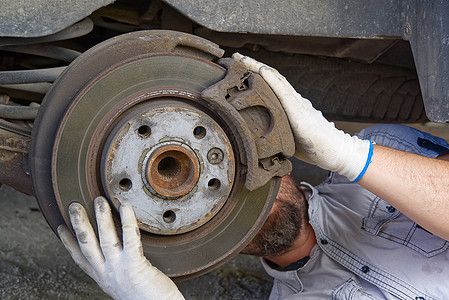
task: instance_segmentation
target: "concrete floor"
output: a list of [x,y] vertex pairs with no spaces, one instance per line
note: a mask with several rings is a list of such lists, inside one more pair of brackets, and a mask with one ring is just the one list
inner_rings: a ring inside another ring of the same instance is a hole
[[[0,194],[0,299],[105,299],[109,298],[96,284],[76,266],[59,240],[47,224],[40,211],[35,198],[20,193],[7,186],[1,186]],[[213,272],[197,278],[179,283],[179,287],[186,299],[264,299],[268,298],[273,281],[266,275],[257,258],[242,255],[238,255]]]

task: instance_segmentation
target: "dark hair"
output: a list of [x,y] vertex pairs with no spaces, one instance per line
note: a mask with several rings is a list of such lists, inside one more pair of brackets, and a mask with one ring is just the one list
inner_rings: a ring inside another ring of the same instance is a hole
[[291,178],[283,180],[273,208],[270,214],[261,229],[255,237],[241,253],[266,257],[273,257],[281,255],[289,250],[292,246],[294,241],[308,222],[308,215],[307,211],[308,205],[302,192]]

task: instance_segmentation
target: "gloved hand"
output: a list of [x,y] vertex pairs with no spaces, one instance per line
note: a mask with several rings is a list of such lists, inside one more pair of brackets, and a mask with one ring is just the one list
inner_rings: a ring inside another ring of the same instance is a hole
[[174,283],[164,274],[152,265],[144,256],[135,214],[131,206],[126,204],[120,206],[120,212],[123,234],[123,246],[117,235],[113,221],[110,207],[106,199],[102,197],[97,197],[94,202],[95,211],[100,243],[97,239],[83,206],[77,203],[72,203],[69,207],[69,213],[72,225],[77,237],[77,241],[66,226],[60,225],[58,231],[61,240],[78,266],[97,282],[102,289],[114,299],[184,299]]
[[346,176],[350,181],[358,181],[363,175],[370,162],[373,149],[372,141],[363,140],[345,133],[335,128],[334,124],[326,120],[320,111],[314,109],[310,101],[302,97],[278,71],[249,57],[243,56],[237,52],[233,56],[234,59],[242,62],[251,71],[260,74],[269,85],[279,99],[288,117],[293,134],[294,134],[296,147],[295,157],[318,166],[327,170],[336,171],[342,175]]

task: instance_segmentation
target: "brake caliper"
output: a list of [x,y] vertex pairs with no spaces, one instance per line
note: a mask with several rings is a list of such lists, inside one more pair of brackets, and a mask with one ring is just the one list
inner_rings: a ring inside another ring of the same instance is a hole
[[240,158],[247,167],[247,174],[245,186],[248,190],[254,190],[262,186],[275,176],[281,177],[291,172],[291,162],[285,158],[293,156],[295,149],[294,139],[285,112],[276,96],[260,75],[248,71],[243,64],[230,58],[219,59],[219,64],[227,68],[227,74],[223,79],[202,92],[202,97],[207,101],[216,106],[226,119],[230,119],[233,126],[232,130],[237,131],[244,147]]

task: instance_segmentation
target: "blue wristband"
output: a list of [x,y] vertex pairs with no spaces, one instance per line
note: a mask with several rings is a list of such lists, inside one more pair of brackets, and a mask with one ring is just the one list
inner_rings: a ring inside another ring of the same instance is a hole
[[373,153],[373,144],[371,140],[369,140],[370,144],[370,146],[367,159],[364,167],[360,174],[359,174],[355,180],[351,181],[351,183],[353,183],[358,181],[362,178],[366,171],[368,167],[371,162],[371,160]]

